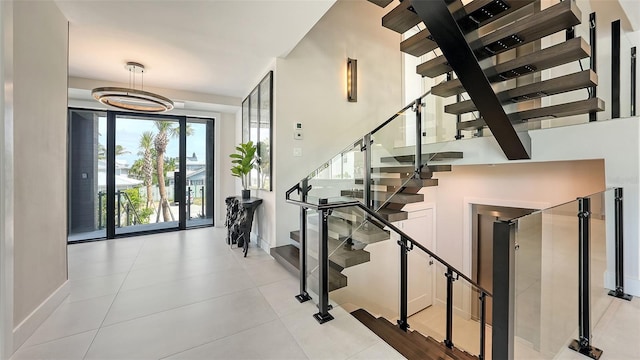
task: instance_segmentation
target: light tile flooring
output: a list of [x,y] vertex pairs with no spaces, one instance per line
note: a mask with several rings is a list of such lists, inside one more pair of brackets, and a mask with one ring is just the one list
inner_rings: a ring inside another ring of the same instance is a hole
[[[340,307],[331,310],[336,319],[320,326],[310,315],[318,311],[312,302],[300,304],[293,297],[298,291],[298,281],[261,249],[250,247],[248,258],[243,258],[240,249],[230,249],[224,242],[224,229],[209,228],[69,246],[69,263],[70,295],[14,355],[12,359],[325,359],[400,359],[404,358],[363,326]],[[605,350],[602,360],[640,359],[640,299],[634,298],[632,302],[613,300],[594,330],[593,344]],[[411,327],[441,339],[445,323],[433,320],[444,318],[441,307],[432,306],[410,319]],[[455,318],[454,342],[472,351],[477,347],[477,323]],[[516,342],[517,359],[545,359]],[[587,359],[566,348],[555,359]]]
[[335,320],[320,326],[311,316],[318,311],[312,302],[300,304],[293,298],[298,292],[298,280],[260,249],[251,246],[247,258],[243,258],[241,249],[230,249],[224,242],[225,229],[208,228],[194,230],[74,245],[68,246],[70,294],[65,300],[14,355],[12,359],[314,359],[403,359],[401,355],[381,340],[339,306],[332,310]]

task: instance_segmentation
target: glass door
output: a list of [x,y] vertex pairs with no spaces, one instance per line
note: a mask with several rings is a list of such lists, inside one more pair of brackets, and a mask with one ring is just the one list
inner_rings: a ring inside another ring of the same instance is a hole
[[181,133],[181,124],[184,118],[167,116],[160,117],[127,113],[110,113],[113,118],[113,144],[108,153],[115,161],[109,163],[108,176],[113,195],[114,234],[119,235],[137,232],[172,229],[180,229],[181,209],[184,204],[175,184],[180,184]]
[[213,225],[213,153],[214,123],[212,119],[187,118],[186,133],[186,149],[185,180],[186,226],[190,227],[208,225]]
[[72,242],[112,238],[134,234],[183,229],[190,227],[213,225],[213,197],[214,119],[188,118],[180,116],[132,113],[128,112],[69,109],[68,194],[68,241]]

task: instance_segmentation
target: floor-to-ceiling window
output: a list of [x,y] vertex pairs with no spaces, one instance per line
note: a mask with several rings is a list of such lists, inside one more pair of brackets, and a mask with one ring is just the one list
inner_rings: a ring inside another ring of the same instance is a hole
[[70,109],[69,114],[69,241],[84,241],[157,231],[184,229],[189,227],[213,225],[213,119],[189,118],[182,116],[137,114],[125,112]]

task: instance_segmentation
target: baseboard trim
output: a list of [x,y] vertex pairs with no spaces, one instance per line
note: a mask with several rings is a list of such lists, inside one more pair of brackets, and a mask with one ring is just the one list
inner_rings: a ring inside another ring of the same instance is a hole
[[44,301],[24,320],[13,329],[13,352],[15,352],[36,330],[53,312],[64,300],[70,293],[69,281],[67,280]]

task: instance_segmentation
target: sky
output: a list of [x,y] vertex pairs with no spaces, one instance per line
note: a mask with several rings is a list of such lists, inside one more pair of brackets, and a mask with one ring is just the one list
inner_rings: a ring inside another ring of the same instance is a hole
[[[139,144],[142,133],[146,131],[151,131],[157,135],[157,130],[152,120],[147,120],[123,118],[117,118],[116,125],[116,144],[123,146],[125,150],[130,152],[116,157],[118,161],[126,162],[130,167],[139,157]],[[206,125],[201,123],[191,123],[190,125],[193,130],[193,134],[187,137],[187,156],[190,157],[195,153],[199,162],[205,160],[206,142]],[[166,154],[167,157],[178,157],[179,149],[179,143],[178,138],[170,138]],[[106,146],[106,118],[100,117],[99,122],[99,143]],[[179,124],[175,122],[176,127]]]

